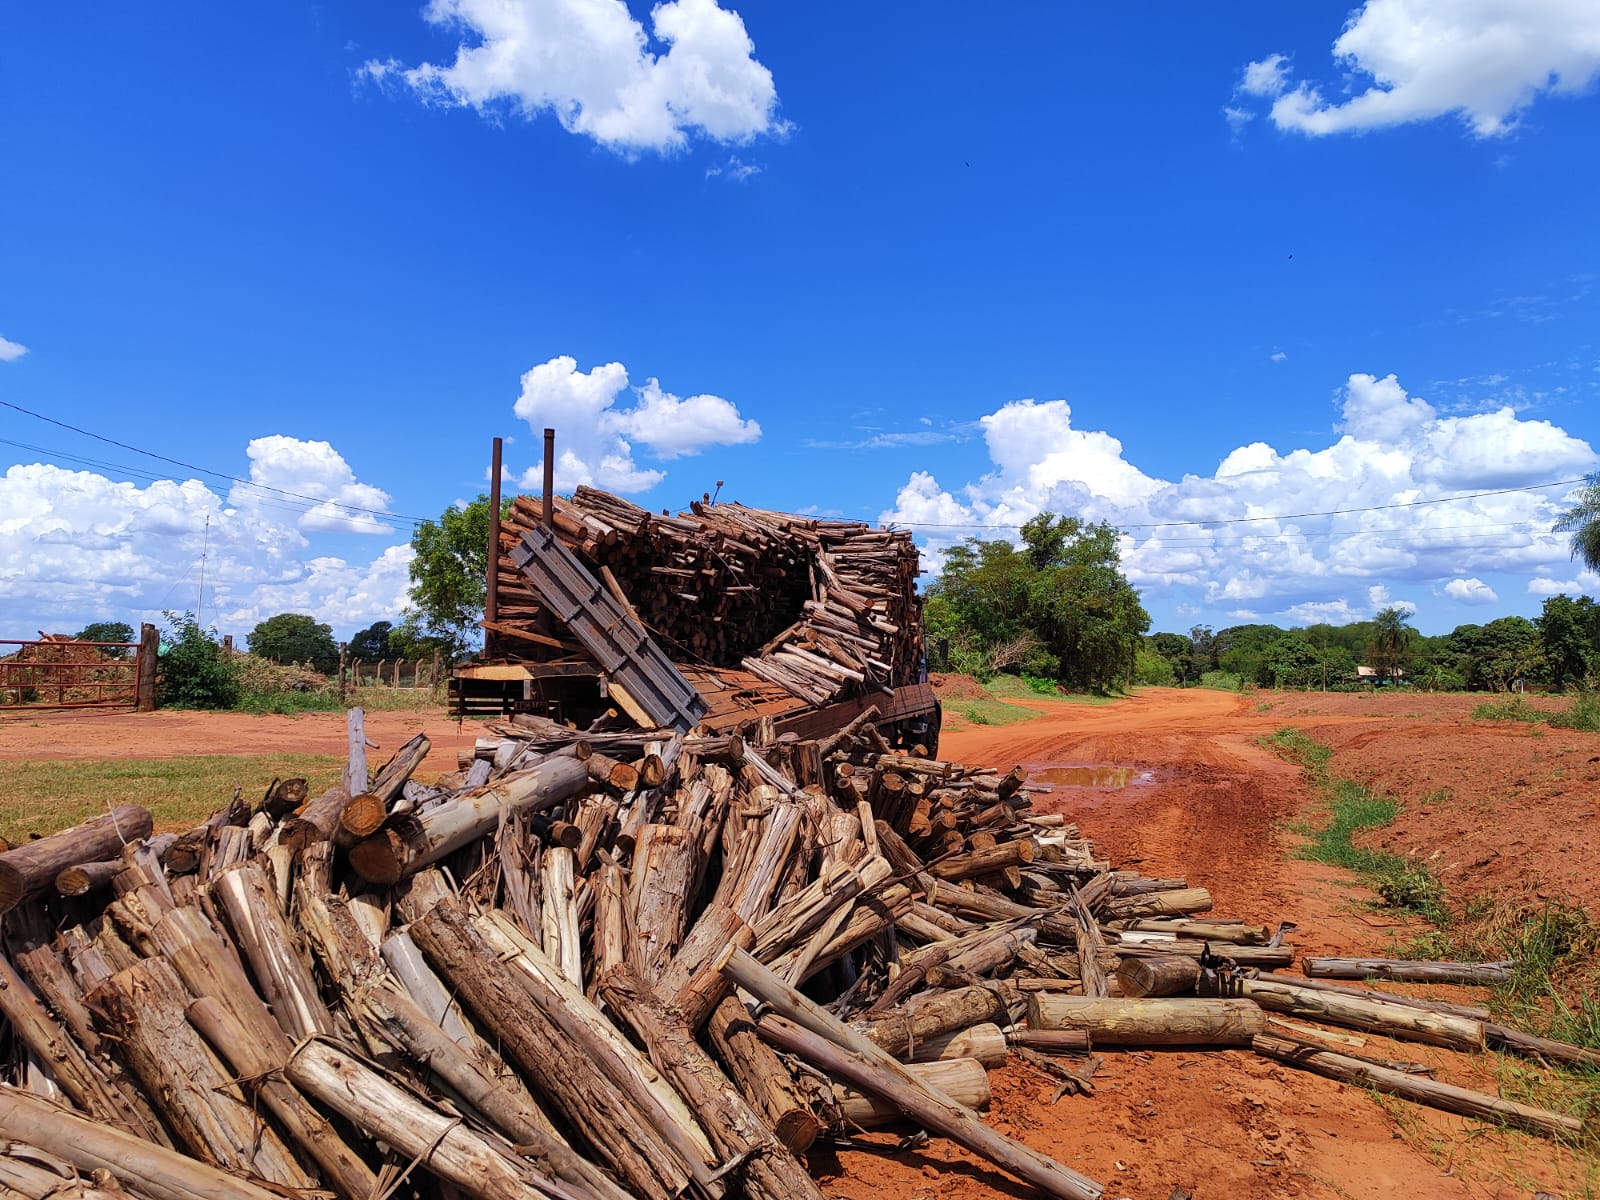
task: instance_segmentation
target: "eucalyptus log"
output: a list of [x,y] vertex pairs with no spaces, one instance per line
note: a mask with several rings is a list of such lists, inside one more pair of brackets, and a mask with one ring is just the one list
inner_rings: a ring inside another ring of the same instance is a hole
[[412,1091],[399,1087],[371,1067],[338,1047],[310,1039],[298,1045],[284,1075],[297,1087],[352,1122],[384,1140],[407,1159],[412,1159],[474,1200],[527,1200],[530,1194],[560,1200],[568,1193],[560,1185],[513,1155],[511,1148],[470,1130],[460,1119],[423,1102]]
[[909,1061],[913,1063],[928,1063],[953,1060],[976,1060],[986,1067],[1003,1067],[1007,1058],[1007,1039],[999,1026],[992,1022],[983,1022],[967,1028],[938,1035],[916,1043],[912,1048]]
[[122,1056],[164,1118],[192,1154],[226,1169],[253,1174],[293,1188],[314,1186],[276,1132],[261,1121],[248,1100],[187,1021],[184,1011],[191,998],[171,966],[161,959],[148,959],[111,977],[91,994],[88,1001],[106,1029],[115,1031]]
[[342,785],[336,785],[303,805],[292,815],[284,819],[278,827],[279,843],[293,850],[298,850],[314,842],[330,840],[337,829],[341,812],[351,798],[351,793]]
[[1176,939],[1169,941],[1118,943],[1110,947],[1119,957],[1180,956],[1198,960],[1208,951],[1215,957],[1232,959],[1238,966],[1268,969],[1289,967],[1295,958],[1293,946],[1260,946],[1245,944],[1221,944],[1213,946],[1206,942]]
[[1445,1111],[1507,1125],[1546,1136],[1576,1138],[1585,1134],[1586,1124],[1580,1119],[1399,1071],[1265,1033],[1253,1039],[1253,1048],[1261,1055],[1353,1085],[1397,1095],[1417,1103]]
[[154,1200],[282,1200],[280,1193],[167,1148],[144,1140],[110,1124],[94,1121],[5,1085],[0,1085],[0,1137],[28,1143],[68,1162],[81,1171],[91,1173],[103,1170],[139,1189],[139,1193]]
[[845,1082],[895,1103],[907,1116],[952,1139],[1050,1195],[1076,1200],[1095,1200],[1103,1194],[1103,1186],[1056,1161],[987,1127],[971,1110],[955,1103],[914,1075],[865,1036],[855,1032],[783,982],[745,952],[732,950],[723,965],[733,979],[782,1016],[763,1015],[755,1024],[761,1036]]
[[1487,1043],[1484,1023],[1443,1013],[1434,1013],[1394,1003],[1320,991],[1260,978],[1239,980],[1236,989],[1242,995],[1271,1010],[1336,1025],[1360,1029],[1397,1038],[1424,1042],[1470,1052],[1481,1052]]
[[1010,1045],[1051,1054],[1088,1054],[1092,1047],[1092,1040],[1087,1030],[1075,1029],[1038,1030],[1022,1027],[1014,1027],[1007,1030],[1005,1035]]
[[391,1044],[438,1077],[454,1093],[518,1148],[518,1153],[537,1159],[543,1171],[607,1200],[625,1200],[626,1195],[597,1168],[575,1153],[555,1130],[548,1117],[525,1090],[491,1074],[471,1059],[409,996],[379,988],[367,988],[352,1003],[364,1012],[364,1022],[382,1030]]
[[1111,918],[1118,919],[1186,915],[1210,910],[1213,902],[1210,892],[1203,888],[1184,888],[1108,900],[1104,909]]
[[527,770],[510,774],[492,783],[462,793],[394,828],[385,829],[350,848],[350,864],[365,881],[383,884],[394,883],[494,830],[504,809],[508,813],[539,811],[560,804],[585,790],[589,780],[583,764],[574,758],[552,757]]
[[791,1152],[776,1137],[752,1106],[729,1086],[727,1078],[695,1040],[691,1029],[673,1012],[659,1002],[636,973],[624,966],[599,981],[600,995],[644,1045],[652,1060],[690,1105],[718,1155],[725,1160],[742,1160],[743,1194],[753,1200],[822,1200],[822,1191]]
[[1413,983],[1500,984],[1510,980],[1515,963],[1507,961],[1482,963],[1447,962],[1367,958],[1307,957],[1302,960],[1302,970],[1307,977],[1344,980],[1373,979]]
[[1079,1029],[1088,1033],[1094,1045],[1249,1045],[1252,1037],[1267,1030],[1266,1016],[1253,1001],[1234,999],[1125,999],[1071,996],[1048,992],[1034,992],[1028,1000],[1028,1023],[1031,1029]]
[[339,1029],[322,1000],[297,935],[285,917],[260,865],[249,861],[225,872],[212,882],[212,893],[226,914],[232,933],[279,1025],[291,1039],[334,1035]]
[[1247,924],[1242,921],[1199,920],[1181,917],[1143,917],[1118,922],[1116,927],[1138,932],[1166,933],[1201,940],[1260,945],[1265,944],[1271,936],[1268,926]]
[[744,1005],[730,995],[721,1000],[708,1017],[707,1034],[713,1052],[746,1100],[759,1112],[783,1145],[796,1154],[807,1151],[824,1128],[783,1060],[759,1036]]
[[855,1023],[854,1028],[888,1054],[901,1059],[913,1057],[923,1043],[979,1024],[1009,1021],[1009,1013],[1005,999],[998,990],[979,985],[922,994],[898,1009],[872,1020]]
[[290,1084],[279,1077],[289,1050],[288,1041],[266,1046],[214,999],[200,998],[190,1003],[186,1013],[192,1025],[204,1036],[214,1051],[230,1065],[235,1077],[261,1101],[292,1140],[320,1168],[324,1180],[348,1200],[370,1200],[378,1188],[377,1175],[345,1141],[331,1123]]
[[12,965],[9,956],[0,953],[0,1011],[16,1038],[40,1061],[47,1064],[47,1071],[74,1105],[99,1122],[120,1126],[152,1141],[167,1141],[155,1119],[123,1094],[56,1021]]
[[1281,983],[1304,989],[1384,1002],[1486,1022],[1492,1021],[1492,1013],[1484,1007],[1437,1000],[1431,997],[1408,995],[1340,982],[1271,973],[1263,973],[1256,977],[1266,982]]
[[18,846],[0,853],[0,913],[8,912],[24,901],[45,894],[53,889],[56,878],[63,870],[80,864],[116,859],[126,843],[150,837],[153,825],[150,811],[138,805],[124,804],[78,825]]
[[[945,1061],[910,1064],[907,1069],[924,1083],[957,1104],[975,1111],[987,1109],[991,1096],[987,1072],[977,1059],[956,1057]],[[868,1129],[905,1122],[906,1117],[899,1105],[872,1093],[851,1088],[835,1087],[835,1102],[845,1125]]]
[[616,1052],[584,1022],[573,1018],[560,994],[502,960],[467,917],[451,904],[439,904],[410,928],[412,938],[485,1027],[493,1031],[504,1050],[526,1074],[535,1089],[559,1110],[561,1116],[626,1185],[645,1195],[674,1195],[693,1178],[685,1155],[667,1140],[669,1119],[659,1114],[647,1091],[605,1068]]
[[1122,959],[1116,974],[1123,996],[1132,998],[1176,996],[1194,992],[1201,971],[1197,959],[1174,955],[1158,955],[1147,957],[1131,957]]

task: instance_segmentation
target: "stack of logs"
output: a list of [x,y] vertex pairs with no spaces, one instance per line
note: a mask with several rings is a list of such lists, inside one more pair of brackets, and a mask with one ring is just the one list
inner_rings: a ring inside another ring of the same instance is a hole
[[[817,706],[857,690],[884,690],[916,681],[923,649],[915,583],[919,561],[909,533],[875,529],[863,523],[815,519],[725,504],[695,503],[689,512],[676,517],[651,513],[609,493],[580,486],[571,501],[554,500],[553,531],[644,624],[675,660],[723,668],[739,666]],[[497,621],[487,626],[502,654],[542,661],[578,651],[546,617],[538,597],[514,566],[510,553],[526,531],[540,523],[542,508],[538,498],[518,496],[501,531]]]
[[[1326,1047],[1309,1020],[1475,1051],[1489,1046],[1594,1066],[1594,1054],[1504,1029],[1478,1010],[1275,973],[1294,953],[1263,925],[1212,916],[1205,890],[1112,868],[1062,816],[1033,814],[1025,777],[890,752],[867,715],[824,741],[627,733],[582,734],[531,716],[494,728],[462,770],[429,786],[409,778],[428,748],[420,735],[369,776],[357,728],[345,784],[314,797],[290,780],[182,835],[153,834],[148,811],[131,806],[0,854],[0,907],[7,909],[0,1006],[11,1036],[0,1107],[0,1190],[41,1200],[68,1187],[164,1200],[260,1200],[309,1187],[360,1200],[397,1191],[501,1200],[524,1196],[821,1199],[803,1158],[817,1139],[905,1119],[953,1139],[1049,1196],[1097,1197],[1101,1185],[983,1124],[988,1067],[1015,1055],[1053,1074],[1065,1092],[1093,1090],[1092,1046],[1244,1046],[1312,1071],[1552,1134],[1577,1132],[1576,1120],[1429,1081],[1402,1065]],[[1366,962],[1350,969],[1403,976],[1405,966]]]

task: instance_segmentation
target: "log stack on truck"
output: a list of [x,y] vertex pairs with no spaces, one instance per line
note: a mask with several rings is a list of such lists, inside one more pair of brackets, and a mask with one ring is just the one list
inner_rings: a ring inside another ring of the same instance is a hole
[[[676,515],[651,512],[614,495],[583,485],[570,498],[518,496],[495,531],[488,570],[484,654],[452,673],[450,696],[455,715],[530,712],[583,729],[629,721],[640,728],[702,725],[712,733],[737,733],[768,721],[777,734],[825,738],[874,707],[877,727],[894,745],[937,752],[939,705],[926,679],[917,552],[909,533],[705,500]],[[635,692],[659,693],[657,708]]]

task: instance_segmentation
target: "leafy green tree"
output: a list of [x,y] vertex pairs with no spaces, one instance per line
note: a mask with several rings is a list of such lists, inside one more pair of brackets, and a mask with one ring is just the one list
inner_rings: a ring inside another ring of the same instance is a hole
[[1587,596],[1575,599],[1564,594],[1546,598],[1540,618],[1536,621],[1543,653],[1550,670],[1553,684],[1558,690],[1564,688],[1569,680],[1582,687],[1600,665],[1600,608]]
[[1322,660],[1316,648],[1300,631],[1289,631],[1268,646],[1266,669],[1275,687],[1310,687],[1321,678]]
[[1447,637],[1447,654],[1455,658],[1455,670],[1464,680],[1469,690],[1508,691],[1519,681],[1538,682],[1545,678],[1545,658],[1538,628],[1532,621],[1517,615],[1496,619],[1480,626],[1471,624],[1459,626]]
[[1149,649],[1168,662],[1175,684],[1187,684],[1198,679],[1200,672],[1195,670],[1194,647],[1191,639],[1181,634],[1158,632],[1147,639]]
[[248,645],[251,653],[279,663],[310,663],[318,669],[327,670],[337,665],[338,651],[330,625],[317,622],[313,616],[294,613],[280,613],[261,622],[248,634]]
[[394,627],[390,621],[382,620],[354,634],[347,643],[347,652],[352,659],[369,662],[391,656],[390,637]]
[[[468,505],[447,507],[437,522],[423,521],[414,531],[410,542],[415,554],[410,566],[411,602],[401,627],[411,626],[416,634],[406,634],[411,646],[438,645],[448,662],[458,660],[479,644],[486,589],[485,579],[489,528],[489,497],[481,494]],[[502,518],[510,511],[510,499],[502,503]]]
[[214,630],[202,629],[193,613],[165,612],[169,635],[158,661],[158,702],[163,706],[180,708],[225,709],[234,707],[240,698],[240,687],[233,661],[225,654]]
[[949,551],[941,579],[927,590],[935,628],[955,646],[963,635],[972,651],[984,658],[990,668],[1051,677],[1073,688],[1099,690],[1129,682],[1149,619],[1136,594],[1121,572],[1115,532],[1108,526],[1045,513],[1024,525],[1020,548],[1003,540],[987,541],[972,538]]
[[1416,632],[1407,624],[1407,611],[1397,606],[1391,606],[1378,613],[1374,621],[1374,631],[1368,649],[1369,662],[1380,674],[1392,680],[1399,678],[1405,664],[1407,651]]
[[1178,675],[1171,661],[1150,646],[1144,646],[1137,651],[1133,674],[1134,683],[1144,686],[1175,686],[1178,681]]
[[1287,631],[1272,624],[1248,624],[1226,628],[1216,633],[1214,639],[1217,663],[1220,669],[1257,685],[1271,685],[1274,679],[1268,666],[1273,647]]
[[[133,628],[126,622],[94,622],[87,625],[74,636],[76,640],[87,642],[131,642],[136,641]],[[121,659],[129,657],[130,651],[126,648],[105,648],[101,652],[109,657]]]
[[1585,485],[1580,491],[1574,504],[1560,515],[1554,525],[1554,531],[1572,533],[1572,555],[1581,559],[1590,570],[1600,571],[1600,474],[1592,474],[1586,477]]
[[1188,678],[1192,681],[1196,681],[1207,672],[1219,669],[1217,658],[1217,642],[1216,635],[1210,627],[1205,625],[1196,625],[1189,630],[1189,638],[1191,649],[1191,666]]

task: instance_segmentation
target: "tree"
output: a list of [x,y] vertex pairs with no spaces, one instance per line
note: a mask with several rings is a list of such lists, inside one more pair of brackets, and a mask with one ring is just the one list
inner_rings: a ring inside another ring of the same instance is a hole
[[1587,596],[1574,599],[1564,594],[1546,598],[1541,615],[1536,622],[1544,656],[1550,668],[1553,685],[1558,689],[1563,689],[1570,678],[1581,687],[1600,664],[1600,606]]
[[1558,517],[1553,527],[1555,532],[1570,532],[1573,557],[1580,558],[1588,569],[1600,572],[1600,474],[1592,474],[1586,477],[1585,486],[1578,492],[1576,502]]
[[973,537],[949,551],[941,579],[928,589],[928,610],[935,617],[938,635],[949,639],[983,661],[1002,660],[1005,669],[1053,678],[1074,688],[1100,690],[1129,682],[1149,619],[1134,590],[1122,574],[1115,532],[1108,526],[1045,513],[1023,526],[1021,548],[1003,540],[983,541]]
[[1446,638],[1447,654],[1454,657],[1456,670],[1470,690],[1508,691],[1520,680],[1537,681],[1544,677],[1545,658],[1538,629],[1532,621],[1519,616],[1501,617],[1480,626],[1471,624],[1459,626]]
[[1400,676],[1408,648],[1415,632],[1406,622],[1407,612],[1398,606],[1391,606],[1378,613],[1374,621],[1374,631],[1368,651],[1370,664],[1382,675],[1393,681]]
[[1289,631],[1268,646],[1266,668],[1274,687],[1309,687],[1321,680],[1322,660],[1315,646],[1300,631]]
[[202,629],[193,613],[165,612],[169,635],[159,657],[159,702],[162,706],[181,708],[231,708],[238,702],[240,689],[234,663],[223,651],[214,630]]
[[377,622],[353,635],[347,643],[347,649],[351,658],[358,661],[375,661],[389,656],[392,652],[390,648],[390,638],[393,627],[391,622],[385,620]]
[[279,663],[310,663],[318,669],[327,670],[337,665],[338,651],[330,625],[317,622],[313,616],[294,613],[281,613],[262,621],[248,634],[248,645],[251,653]]
[[[94,622],[87,625],[74,636],[76,640],[86,642],[131,642],[136,641],[133,628],[126,622]],[[128,657],[129,651],[126,647],[106,647],[101,652],[108,657],[121,659]]]
[[[437,522],[423,521],[414,531],[410,542],[415,554],[410,566],[411,604],[402,625],[416,631],[408,637],[413,645],[438,644],[450,662],[465,656],[479,641],[486,591],[485,579],[489,525],[489,497],[481,494],[469,504],[447,508]],[[511,507],[509,499],[502,504],[502,520]]]

